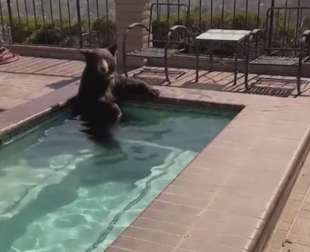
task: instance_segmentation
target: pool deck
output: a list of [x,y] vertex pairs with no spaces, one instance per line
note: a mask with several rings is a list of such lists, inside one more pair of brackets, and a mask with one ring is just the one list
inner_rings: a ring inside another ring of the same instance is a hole
[[35,99],[51,93],[52,92],[63,87],[67,84],[78,79],[84,66],[84,63],[77,61],[64,60],[40,58],[28,57],[22,57],[17,62],[4,65],[0,65],[0,110],[7,110]]
[[310,157],[309,155],[300,173],[292,191],[280,216],[276,226],[272,233],[270,240],[268,243],[264,252],[306,252],[310,251],[310,178]]
[[[194,70],[174,69],[173,71],[185,73],[175,75],[170,86],[165,83],[158,87],[164,101],[172,100],[180,102],[197,102],[211,105],[218,104],[234,107],[239,106],[244,108],[237,116],[159,196],[151,204],[111,246],[107,251],[112,252],[151,252],[155,251],[166,252],[207,252],[262,251],[266,240],[271,232],[296,178],[306,156],[310,139],[310,100],[307,89],[308,81],[304,81],[303,86],[304,94],[294,99],[294,90],[287,98],[243,93],[241,79],[240,89],[236,90],[236,86],[229,90],[230,82],[220,82],[231,77],[229,73],[216,73],[212,78],[213,84],[204,86],[202,81],[197,85],[191,82],[194,77]],[[6,110],[0,113],[0,134],[18,125],[29,117],[40,114],[71,97],[77,92],[78,78],[84,63],[55,60],[48,66],[50,59],[36,59],[37,63],[27,62],[28,58],[23,59],[12,64],[18,64],[19,68],[11,64],[0,66],[0,109]],[[292,79],[278,77],[273,81],[267,76],[268,85],[272,85],[291,88]],[[225,86],[220,93],[214,85],[218,83]],[[210,80],[210,74],[203,72],[206,81]],[[132,74],[140,73],[140,70],[134,70]],[[152,68],[155,72],[160,69]]]

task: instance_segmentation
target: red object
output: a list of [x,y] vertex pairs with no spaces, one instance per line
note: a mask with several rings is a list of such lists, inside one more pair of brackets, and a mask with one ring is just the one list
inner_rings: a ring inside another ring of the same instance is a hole
[[13,53],[8,49],[3,47],[0,47],[0,65],[3,64],[5,64],[18,60],[18,55],[17,55]]

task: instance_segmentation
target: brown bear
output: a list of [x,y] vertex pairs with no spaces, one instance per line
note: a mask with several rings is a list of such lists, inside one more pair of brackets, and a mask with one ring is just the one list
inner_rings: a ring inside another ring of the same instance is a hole
[[85,57],[86,61],[86,65],[82,75],[81,81],[78,93],[71,101],[74,116],[80,115],[81,119],[90,123],[103,126],[108,126],[112,125],[119,120],[122,114],[118,102],[135,97],[148,98],[157,98],[159,95],[159,91],[151,87],[143,81],[134,78],[126,77],[117,73],[116,72],[116,63],[115,54],[117,49],[116,45],[102,49],[85,49],[80,51]]

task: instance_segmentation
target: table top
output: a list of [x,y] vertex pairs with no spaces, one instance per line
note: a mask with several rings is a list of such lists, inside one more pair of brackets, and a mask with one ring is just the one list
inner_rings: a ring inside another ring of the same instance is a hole
[[197,40],[219,41],[225,41],[236,42],[240,42],[251,34],[251,31],[249,30],[242,30],[224,29],[211,29],[203,33],[196,37]]

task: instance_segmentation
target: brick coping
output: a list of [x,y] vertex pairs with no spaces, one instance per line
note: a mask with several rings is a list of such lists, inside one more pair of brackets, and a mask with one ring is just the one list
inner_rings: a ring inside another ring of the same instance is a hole
[[[189,102],[197,102],[209,104],[222,104],[236,108],[245,107],[236,117],[198,156],[143,212],[121,235],[111,246],[107,251],[211,251],[261,251],[266,238],[273,227],[271,221],[280,199],[292,176],[297,172],[304,158],[310,138],[310,120],[307,116],[310,99],[300,97],[296,99],[292,98],[281,98],[222,92],[166,87],[159,87],[162,99],[166,101]],[[28,122],[61,107],[67,99],[73,96],[77,90],[77,85],[73,83],[50,94],[33,101],[0,114],[0,135],[6,134]]]

